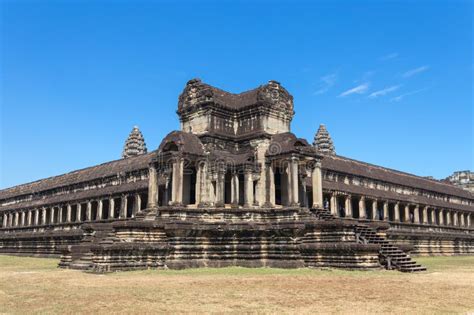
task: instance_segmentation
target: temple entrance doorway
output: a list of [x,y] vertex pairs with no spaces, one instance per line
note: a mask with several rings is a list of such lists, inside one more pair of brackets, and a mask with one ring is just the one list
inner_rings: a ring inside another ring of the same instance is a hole
[[337,197],[337,201],[336,203],[338,206],[337,212],[339,217],[345,217],[346,215],[345,201],[346,197],[344,196],[339,196]]
[[196,189],[195,191],[196,184],[196,169],[194,168],[188,168],[183,171],[183,192],[182,199],[183,205],[195,204],[196,202]]

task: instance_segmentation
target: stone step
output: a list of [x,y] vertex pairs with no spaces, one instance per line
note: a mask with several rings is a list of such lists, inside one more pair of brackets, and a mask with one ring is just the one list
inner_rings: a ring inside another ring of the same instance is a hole
[[403,272],[412,272],[425,271],[426,268],[418,264],[407,254],[391,243],[383,237],[379,236],[377,232],[369,227],[360,225],[356,227],[356,233],[360,233],[361,236],[366,239],[369,244],[377,244],[381,246],[380,252],[385,258],[387,261],[388,259],[392,262],[393,268]]

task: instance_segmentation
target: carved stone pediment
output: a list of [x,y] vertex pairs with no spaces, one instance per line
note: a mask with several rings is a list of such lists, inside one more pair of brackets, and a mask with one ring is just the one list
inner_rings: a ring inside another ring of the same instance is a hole
[[281,86],[279,82],[270,80],[268,84],[261,87],[258,93],[257,100],[266,102],[274,105],[278,108],[293,112],[293,97],[289,94],[287,90]]
[[202,83],[200,79],[193,79],[188,81],[184,90],[179,97],[178,105],[178,109],[183,109],[183,108],[205,102],[212,101],[213,97],[213,93],[212,89],[208,86]]

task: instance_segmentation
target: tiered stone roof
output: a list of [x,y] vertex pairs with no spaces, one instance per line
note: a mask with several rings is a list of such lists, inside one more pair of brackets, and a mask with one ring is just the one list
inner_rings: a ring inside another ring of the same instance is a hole
[[233,94],[210,85],[203,82],[199,79],[191,79],[187,84],[183,92],[179,97],[178,108],[178,112],[190,109],[197,106],[201,106],[205,104],[213,103],[230,110],[240,110],[252,106],[262,104],[272,106],[278,106],[281,111],[286,110],[293,113],[293,97],[279,82],[271,80],[266,84],[262,85],[255,89],[243,92],[239,94]]
[[333,155],[336,154],[334,145],[332,140],[324,124],[321,124],[314,138],[313,146],[315,146],[320,153]]
[[137,126],[134,126],[125,143],[122,155],[122,158],[127,158],[147,153],[147,150],[145,141],[143,136],[141,132]]

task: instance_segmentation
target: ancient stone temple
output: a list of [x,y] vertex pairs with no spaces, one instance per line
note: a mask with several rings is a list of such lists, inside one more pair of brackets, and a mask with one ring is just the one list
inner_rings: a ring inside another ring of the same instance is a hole
[[332,154],[332,155],[336,154],[334,145],[332,139],[329,134],[324,124],[321,124],[314,138],[313,144],[320,153],[327,154]]
[[127,158],[147,153],[147,150],[144,138],[141,132],[137,126],[135,126],[128,137],[125,143],[122,155],[122,158]]
[[452,184],[467,190],[471,192],[472,193],[474,193],[474,172],[467,170],[463,171],[457,171],[455,172],[450,176],[445,179],[445,181]]
[[327,267],[357,269],[387,268],[410,272],[426,270],[411,259],[410,255],[465,255],[474,253],[473,225],[474,197],[470,192],[451,185],[336,155],[331,137],[323,125],[319,129],[313,145],[291,133],[290,125],[294,114],[293,97],[279,82],[273,81],[247,92],[232,94],[194,79],[188,82],[179,97],[177,113],[180,119],[180,130],[170,132],[155,151],[147,153],[143,137],[137,128],[133,130],[125,145],[122,159],[0,191],[0,253],[22,255],[60,257],[60,267],[102,272],[150,268],[172,268],[237,266],[256,267]]

